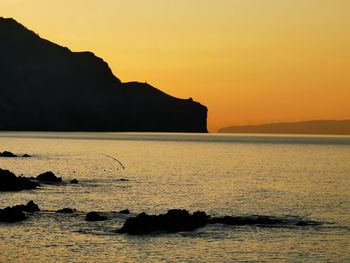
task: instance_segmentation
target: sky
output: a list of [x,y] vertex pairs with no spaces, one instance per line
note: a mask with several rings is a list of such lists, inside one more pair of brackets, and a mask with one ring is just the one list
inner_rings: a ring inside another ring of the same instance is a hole
[[208,107],[208,129],[213,132],[225,126],[287,121],[298,121],[316,119],[350,119],[350,0],[126,0],[0,0],[0,16],[13,18],[41,36],[63,46],[67,46],[73,51],[92,51],[107,62],[116,76],[124,82],[136,80],[149,83],[171,95],[182,98],[192,98]]

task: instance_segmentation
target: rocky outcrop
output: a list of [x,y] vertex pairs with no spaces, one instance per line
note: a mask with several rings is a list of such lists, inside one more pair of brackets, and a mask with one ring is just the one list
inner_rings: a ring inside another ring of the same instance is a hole
[[102,216],[96,212],[94,210],[93,212],[89,212],[86,216],[85,220],[88,221],[103,221],[107,220],[107,217],[106,216]]
[[14,222],[26,220],[27,218],[24,212],[33,212],[40,211],[39,207],[32,200],[25,205],[18,205],[11,207],[7,207],[3,209],[0,209],[0,222]]
[[0,130],[61,131],[142,131],[177,132],[207,132],[206,122],[207,116],[207,108],[191,99],[181,99],[170,96],[146,83],[133,82],[123,83],[113,74],[107,63],[90,52],[73,52],[68,49],[41,38],[37,35],[12,19],[0,18]]
[[21,156],[19,156],[9,151],[3,151],[5,152],[0,152],[0,157],[6,157],[8,158],[21,157],[25,158],[32,157],[28,154],[24,154]]
[[13,173],[8,170],[4,170],[0,168],[0,191],[17,191],[35,189],[35,188],[40,185],[38,183],[34,182],[29,179],[25,177],[19,176],[18,177]]
[[61,177],[57,177],[53,172],[49,171],[44,173],[43,173],[37,176],[36,179],[37,180],[41,182],[58,183],[59,183],[63,182]]
[[146,213],[142,213],[132,218],[128,218],[121,229],[117,230],[117,233],[127,233],[131,235],[137,235],[148,234],[156,231],[169,232],[192,231],[198,228],[205,226],[207,223],[207,216],[205,212],[196,212],[191,215],[187,210],[173,209],[164,214],[156,215],[147,215]]

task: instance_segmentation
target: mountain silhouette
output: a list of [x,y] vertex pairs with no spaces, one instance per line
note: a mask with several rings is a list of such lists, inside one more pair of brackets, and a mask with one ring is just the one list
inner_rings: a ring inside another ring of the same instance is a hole
[[316,134],[343,135],[350,135],[350,120],[311,120],[313,121],[294,122],[274,123],[258,125],[238,126],[232,126],[220,129],[219,132],[222,133],[253,133],[276,134]]
[[123,83],[113,74],[107,63],[90,52],[73,52],[66,48],[41,38],[36,34],[14,20],[10,18],[0,18],[0,130],[35,131],[129,131],[182,132],[207,132],[207,108],[191,99],[179,99],[166,94],[146,83],[133,82]]

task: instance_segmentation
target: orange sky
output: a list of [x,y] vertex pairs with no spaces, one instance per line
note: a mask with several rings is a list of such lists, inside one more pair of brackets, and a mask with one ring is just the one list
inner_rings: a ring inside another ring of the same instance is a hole
[[234,124],[251,124],[280,121],[294,121],[314,119],[345,119],[350,117],[350,1],[345,0],[164,0],[8,0],[0,0],[0,16],[11,17],[35,31],[41,36],[75,51],[90,50],[107,61],[115,74],[123,81],[136,80],[149,83],[172,95],[183,98],[191,97],[209,107],[208,125],[210,132]]

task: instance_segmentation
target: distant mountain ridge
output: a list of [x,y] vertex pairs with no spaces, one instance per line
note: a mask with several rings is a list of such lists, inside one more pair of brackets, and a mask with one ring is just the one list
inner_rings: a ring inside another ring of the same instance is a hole
[[219,132],[222,133],[252,133],[275,134],[301,134],[340,135],[350,135],[350,119],[346,120],[316,120],[297,122],[293,122],[273,123],[257,125],[237,126],[232,126],[220,129]]
[[0,130],[39,131],[127,131],[178,132],[207,132],[207,108],[191,99],[180,99],[170,96],[146,83],[133,82],[123,83],[113,74],[107,63],[90,52],[71,52],[68,48],[60,46],[42,38],[13,19],[0,17]]

